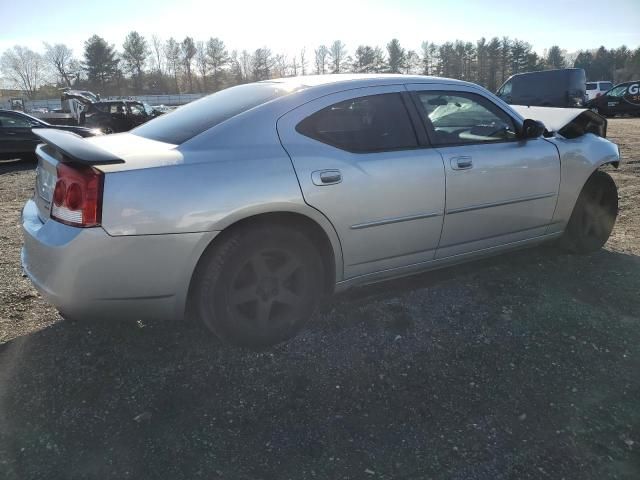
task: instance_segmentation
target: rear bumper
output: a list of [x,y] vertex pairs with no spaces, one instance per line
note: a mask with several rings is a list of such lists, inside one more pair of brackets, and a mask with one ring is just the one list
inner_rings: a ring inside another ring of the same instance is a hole
[[24,243],[21,255],[23,269],[41,294],[65,316],[72,318],[129,319],[151,320],[156,319],[183,318],[190,279],[196,264],[205,248],[218,232],[204,232],[164,235],[110,236],[101,228],[75,228],[50,220],[43,223],[38,217],[36,204],[30,199],[23,209],[22,220]]

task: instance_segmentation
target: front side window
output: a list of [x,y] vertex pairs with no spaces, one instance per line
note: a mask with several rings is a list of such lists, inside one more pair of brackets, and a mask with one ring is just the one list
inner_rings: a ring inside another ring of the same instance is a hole
[[613,86],[611,82],[600,82],[600,90],[605,92],[612,88],[612,86]]
[[29,119],[21,117],[16,115],[4,114],[0,114],[0,127],[7,128],[29,128],[33,126],[38,126],[35,122],[32,123]]
[[503,97],[505,97],[511,94],[512,90],[512,83],[513,82],[509,81],[503,85],[500,89],[498,93],[498,96]]
[[486,99],[478,95],[461,92],[419,92],[418,97],[426,116],[426,123],[432,127],[433,142],[438,145],[450,145],[504,141],[516,139],[517,135],[513,120],[503,111]]
[[363,153],[416,148],[418,144],[412,124],[400,93],[391,93],[354,98],[340,102],[325,108],[311,115],[298,124],[296,130],[303,135],[338,148],[352,152]]

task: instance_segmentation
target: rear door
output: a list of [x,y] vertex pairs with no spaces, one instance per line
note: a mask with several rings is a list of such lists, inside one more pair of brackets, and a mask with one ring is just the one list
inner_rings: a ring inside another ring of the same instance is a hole
[[553,215],[558,195],[560,176],[560,163],[556,148],[542,138],[523,141],[516,138],[517,122],[489,98],[467,87],[448,87],[425,85],[409,85],[417,105],[421,111],[433,145],[443,157],[446,175],[446,211],[442,235],[436,258],[443,258],[490,248],[539,236],[545,233]]
[[400,85],[355,89],[326,96],[299,107],[279,119],[277,126],[282,143],[292,160],[306,202],[320,211],[332,222],[339,236],[344,256],[344,270],[346,278],[428,261],[434,258],[442,227],[445,195],[444,184],[445,180],[442,159],[437,151],[422,144],[417,135],[424,137],[424,131],[416,133],[408,108],[414,108],[404,87]]

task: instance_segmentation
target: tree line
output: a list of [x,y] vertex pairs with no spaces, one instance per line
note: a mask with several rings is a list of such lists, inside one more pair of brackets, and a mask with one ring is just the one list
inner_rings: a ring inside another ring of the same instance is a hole
[[5,51],[0,58],[0,71],[8,84],[23,91],[30,98],[55,96],[61,87],[70,87],[91,90],[106,95],[126,95],[211,92],[233,85],[272,78],[312,74],[355,73],[394,73],[431,75],[460,79],[474,82],[494,91],[510,76],[517,73],[557,68],[576,67],[585,69],[589,80],[623,81],[640,78],[640,47],[632,50],[624,46],[614,49],[584,50],[570,54],[555,44],[540,55],[526,42],[508,37],[484,39],[472,42],[458,40],[440,44],[424,41],[418,49],[406,49],[395,37],[384,46],[360,45],[350,52],[341,39],[308,52],[303,48],[294,56],[274,53],[266,46],[250,51],[229,50],[221,39],[215,37],[197,41],[188,36],[180,41],[172,37],[166,40],[154,35],[149,39],[132,30],[126,37],[119,50],[100,36],[94,35],[86,41],[80,58],[66,45],[44,43],[44,52],[40,53],[22,46],[16,46]]

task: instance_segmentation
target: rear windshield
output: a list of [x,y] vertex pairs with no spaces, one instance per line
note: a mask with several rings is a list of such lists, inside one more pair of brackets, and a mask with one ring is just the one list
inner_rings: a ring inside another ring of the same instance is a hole
[[257,83],[236,86],[215,93],[181,107],[172,112],[160,116],[134,129],[130,133],[146,138],[173,144],[180,144],[230,118],[276,98],[292,93],[292,89],[281,83],[271,82]]

